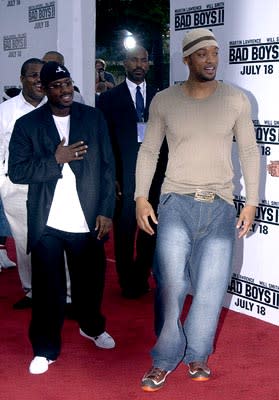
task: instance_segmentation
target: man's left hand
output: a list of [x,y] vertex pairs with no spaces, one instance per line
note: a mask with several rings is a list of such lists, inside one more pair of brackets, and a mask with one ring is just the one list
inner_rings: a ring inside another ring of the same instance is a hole
[[238,219],[238,221],[236,226],[239,231],[238,238],[241,238],[245,236],[249,231],[254,220],[256,211],[256,206],[246,205],[242,210]]
[[98,215],[96,219],[96,222],[95,231],[98,231],[98,234],[97,239],[99,240],[103,238],[111,229],[112,225],[112,219],[109,218],[104,216]]

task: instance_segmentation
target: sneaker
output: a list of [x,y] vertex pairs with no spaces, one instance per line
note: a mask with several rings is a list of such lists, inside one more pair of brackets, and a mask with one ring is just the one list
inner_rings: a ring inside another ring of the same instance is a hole
[[209,380],[211,372],[206,363],[204,362],[191,362],[187,365],[189,365],[189,369],[188,373],[192,380],[197,381],[205,381]]
[[19,310],[30,308],[32,307],[32,298],[28,297],[29,296],[25,296],[19,300],[15,303],[13,304],[13,308]]
[[115,342],[113,338],[105,331],[101,334],[95,337],[89,336],[84,332],[80,329],[79,328],[80,335],[88,339],[93,341],[97,347],[105,349],[111,349],[115,347]]
[[29,368],[29,372],[32,374],[40,374],[44,373],[48,370],[48,366],[56,361],[54,360],[49,360],[45,357],[40,356],[36,356],[31,362]]
[[6,249],[2,248],[0,250],[0,264],[3,269],[6,269],[16,267],[16,263],[9,259]]
[[147,392],[151,392],[159,390],[164,385],[167,375],[172,371],[166,371],[160,368],[158,368],[152,367],[143,377],[141,382],[141,386],[143,390]]

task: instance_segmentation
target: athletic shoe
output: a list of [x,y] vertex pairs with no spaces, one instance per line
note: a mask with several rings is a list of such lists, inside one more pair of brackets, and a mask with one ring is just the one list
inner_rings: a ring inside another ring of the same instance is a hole
[[25,296],[19,300],[15,303],[14,302],[13,308],[19,310],[30,308],[32,307],[32,298],[28,297],[29,296]]
[[156,391],[163,387],[164,384],[167,376],[171,371],[166,371],[160,368],[151,367],[151,369],[146,373],[145,374],[142,379],[141,384],[142,389],[147,392],[151,392]]
[[40,356],[36,356],[31,362],[29,368],[29,372],[32,374],[40,374],[44,373],[48,370],[48,366],[56,361],[54,360],[49,360],[45,357]]
[[2,248],[0,248],[0,264],[3,269],[6,269],[16,267],[16,263],[9,259],[6,249]]
[[188,373],[192,380],[197,381],[205,381],[209,380],[211,372],[206,363],[204,362],[191,362],[187,365],[189,366],[189,370]]
[[97,347],[105,349],[111,349],[115,347],[115,342],[113,338],[105,331],[101,334],[95,337],[89,336],[84,332],[80,329],[79,328],[80,335],[94,342]]

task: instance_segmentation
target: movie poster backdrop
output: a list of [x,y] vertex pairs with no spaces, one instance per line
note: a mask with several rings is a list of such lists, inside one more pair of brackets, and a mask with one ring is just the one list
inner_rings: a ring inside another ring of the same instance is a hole
[[69,69],[87,104],[93,104],[94,100],[95,70],[95,0],[57,0],[49,1],[27,0],[1,0],[0,5],[0,63],[1,67],[0,82],[0,101],[2,101],[2,96],[5,89],[11,87],[20,87],[20,68],[24,61],[32,57],[41,58],[47,50],[56,50],[62,53],[65,59],[65,64]]

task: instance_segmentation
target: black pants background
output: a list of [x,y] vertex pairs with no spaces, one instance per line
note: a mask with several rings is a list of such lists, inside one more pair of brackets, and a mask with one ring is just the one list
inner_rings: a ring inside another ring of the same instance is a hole
[[[148,280],[153,261],[153,257],[155,248],[155,235],[151,236],[141,230],[137,230],[137,224],[135,212],[135,203],[133,195],[123,195],[117,205],[114,220],[114,240],[116,264],[120,287],[125,290],[135,291],[140,290],[145,290],[148,286]],[[134,250],[136,244],[136,255],[134,258]]]
[[[156,236],[157,226],[150,221],[155,233],[152,237],[143,231],[137,229],[136,212],[136,204],[134,200],[135,184],[134,173],[131,177],[120,165],[120,170],[123,176],[119,178],[120,186],[122,194],[121,198],[117,201],[114,219],[114,239],[116,266],[120,285],[123,290],[132,292],[143,291],[148,288],[148,280],[153,263],[154,254],[156,242]],[[163,181],[168,160],[168,146],[165,138],[162,144],[156,169],[150,189],[148,199],[156,213]],[[134,248],[136,245],[136,256],[134,260]]]
[[45,233],[31,253],[32,267],[32,317],[30,325],[29,335],[33,348],[34,356],[43,356],[54,361],[60,353],[61,345],[61,331],[64,319],[66,300],[66,278],[65,273],[64,250],[66,254],[71,283],[72,301],[80,328],[87,334],[91,336],[97,336],[105,330],[105,319],[101,313],[101,306],[104,287],[106,262],[103,243],[98,241],[89,234],[63,232],[47,227]]

